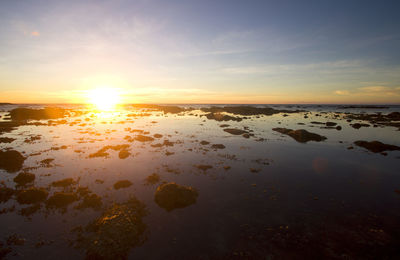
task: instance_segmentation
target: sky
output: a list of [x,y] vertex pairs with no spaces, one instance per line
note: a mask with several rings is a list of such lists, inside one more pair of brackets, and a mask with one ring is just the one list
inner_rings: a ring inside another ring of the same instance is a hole
[[105,87],[113,89],[119,93],[125,103],[353,103],[400,103],[400,1],[363,1],[339,0],[295,1],[210,0],[194,1],[188,0],[84,1],[0,0],[0,102],[31,103],[80,103],[85,101],[87,90]]

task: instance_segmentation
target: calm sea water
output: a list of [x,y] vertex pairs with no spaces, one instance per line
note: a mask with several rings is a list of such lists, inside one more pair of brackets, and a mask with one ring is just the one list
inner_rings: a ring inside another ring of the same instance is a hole
[[[230,259],[234,258],[269,259],[323,257],[328,258],[392,258],[399,257],[400,237],[400,151],[391,151],[384,155],[353,145],[356,140],[377,141],[400,146],[400,131],[394,127],[365,127],[354,129],[344,118],[347,113],[388,113],[400,110],[399,106],[384,108],[346,108],[335,105],[271,105],[278,109],[308,110],[308,118],[304,118],[305,112],[256,117],[252,116],[239,122],[208,120],[200,110],[174,114],[165,114],[161,112],[129,109],[115,112],[98,114],[90,112],[82,116],[67,118],[67,124],[51,125],[24,125],[2,136],[16,139],[10,143],[0,143],[1,150],[14,149],[27,157],[20,172],[10,173],[0,168],[0,179],[7,187],[21,191],[29,187],[16,187],[14,179],[21,171],[36,175],[32,186],[46,188],[50,196],[56,192],[76,192],[77,186],[86,187],[103,200],[101,209],[76,209],[80,199],[61,209],[46,208],[44,201],[38,210],[29,216],[22,215],[20,210],[31,206],[18,203],[15,195],[5,203],[0,203],[0,236],[3,246],[12,250],[6,257],[10,259],[19,258],[65,259],[84,258],[88,248],[78,246],[76,228],[86,226],[100,217],[115,203],[125,203],[132,195],[145,205],[148,213],[140,219],[145,225],[141,243],[133,244],[127,255],[132,259]],[[196,203],[168,211],[155,202],[155,190],[163,182],[172,182],[196,189],[198,193]],[[327,137],[326,141],[300,143],[289,136],[273,131],[275,127],[306,130]],[[109,148],[107,157],[90,157],[106,145],[128,145],[129,157],[121,159],[118,152]],[[246,129],[255,135],[249,138],[224,132],[221,124],[229,124],[229,128]],[[65,189],[51,186],[52,182],[72,177],[77,184]],[[126,136],[134,138],[139,134],[147,136],[163,135],[151,141],[130,141]],[[343,129],[327,129],[311,121],[338,123]],[[115,189],[113,185],[119,180],[128,180],[133,184],[127,188]],[[160,181],[151,185],[145,179],[154,172],[160,177]],[[1,106],[1,121],[7,121],[6,112],[16,106]],[[23,243],[7,243],[7,239],[13,235],[22,239]],[[158,147],[154,144],[163,143],[165,139],[173,143]],[[224,144],[224,149],[214,149],[212,144]],[[205,105],[181,105],[198,109]],[[211,166],[206,170],[199,169],[199,165]],[[42,162],[46,159],[53,159],[48,165]],[[80,109],[84,108],[64,105],[69,108]],[[44,105],[25,105],[38,108]],[[201,141],[210,142],[203,145]]]

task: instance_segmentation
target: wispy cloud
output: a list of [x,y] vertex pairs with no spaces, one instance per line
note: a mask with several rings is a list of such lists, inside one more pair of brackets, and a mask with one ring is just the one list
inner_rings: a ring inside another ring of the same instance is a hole
[[364,86],[366,87],[361,87],[354,90],[338,90],[334,91],[334,94],[344,96],[367,96],[388,97],[395,97],[399,96],[400,98],[400,87],[377,86],[376,86]]

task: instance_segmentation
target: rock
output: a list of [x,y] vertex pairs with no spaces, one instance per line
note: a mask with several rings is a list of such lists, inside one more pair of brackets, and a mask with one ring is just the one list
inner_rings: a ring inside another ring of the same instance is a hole
[[0,203],[4,203],[6,202],[14,195],[15,191],[13,189],[3,186],[1,187],[0,188]]
[[5,137],[0,137],[0,143],[10,143],[16,140],[17,139]]
[[238,117],[234,117],[220,113],[210,113],[205,115],[207,119],[211,120],[222,121],[236,121],[238,122],[242,121],[242,118]]
[[314,141],[319,142],[327,139],[326,137],[313,133],[307,131],[303,129],[298,130],[294,130],[285,128],[273,128],[272,130],[283,134],[288,135],[295,139],[297,141],[301,143],[305,143],[309,141]]
[[116,203],[109,208],[98,218],[89,224],[83,229],[81,229],[75,242],[75,247],[85,250],[86,254],[86,259],[127,259],[128,255],[132,248],[142,245],[146,239],[146,235],[147,226],[143,223],[142,218],[147,215],[146,205],[135,198],[130,198],[126,203]]
[[131,186],[133,183],[128,180],[119,180],[121,181],[117,181],[114,185],[114,189],[118,190],[119,189],[123,188],[127,188]]
[[95,210],[99,210],[102,206],[102,201],[101,197],[96,194],[87,194],[83,197],[83,201],[78,204],[75,208],[78,209],[82,209],[91,208]]
[[56,187],[61,187],[65,188],[70,186],[73,185],[77,184],[77,182],[71,178],[67,178],[57,181],[55,181],[51,183],[51,186]]
[[198,193],[193,187],[182,186],[172,182],[172,183],[161,184],[157,189],[155,193],[155,202],[161,207],[167,210],[168,212],[174,209],[180,208],[184,208],[195,203],[198,197]]
[[210,165],[195,165],[195,167],[201,170],[205,171],[212,168],[214,167]]
[[334,122],[326,122],[326,126],[331,127],[331,126],[335,126],[338,124]]
[[3,169],[10,173],[20,171],[25,160],[25,158],[18,151],[12,150],[9,150],[5,151],[0,151],[0,169]]
[[45,189],[41,188],[32,187],[32,188],[25,190],[23,190],[18,193],[17,194],[17,202],[21,204],[33,204],[41,202],[47,199],[48,193]]
[[371,142],[359,140],[354,142],[355,145],[362,147],[374,153],[380,153],[385,151],[389,151],[400,150],[400,147],[398,146],[386,144],[383,143],[378,141],[371,141]]
[[67,110],[60,108],[54,108],[49,107],[42,109],[20,108],[16,108],[10,111],[10,115],[12,120],[15,121],[27,120],[32,119],[36,120],[53,119],[61,118],[67,115]]
[[358,129],[362,127],[368,127],[371,125],[367,124],[355,123],[356,124],[352,124],[351,126],[356,129]]
[[35,180],[35,175],[31,173],[25,172],[21,172],[13,179],[16,184],[22,186],[32,182]]
[[207,141],[206,141],[201,141],[200,144],[203,145],[207,145],[211,143]]
[[249,132],[247,132],[247,131],[239,129],[227,128],[222,130],[224,130],[224,131],[229,133],[233,135],[241,135]]
[[71,204],[72,203],[78,200],[78,198],[77,194],[73,193],[55,192],[46,202],[46,207],[49,208],[64,208]]
[[142,135],[137,135],[134,139],[134,140],[142,142],[146,142],[153,141],[154,139],[153,137]]
[[160,176],[156,173],[154,173],[146,177],[145,181],[147,185],[153,185],[159,182],[160,180]]
[[128,151],[126,150],[122,150],[118,153],[120,154],[118,155],[120,159],[125,159],[131,155],[132,154]]
[[211,147],[211,148],[216,149],[225,149],[225,145],[221,144],[213,144]]

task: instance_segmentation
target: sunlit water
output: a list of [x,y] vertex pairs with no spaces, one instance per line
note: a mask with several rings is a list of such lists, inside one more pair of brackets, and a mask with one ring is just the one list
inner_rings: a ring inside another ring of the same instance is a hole
[[[80,202],[75,202],[64,209],[48,209],[44,206],[30,216],[21,216],[20,210],[30,205],[21,205],[13,198],[0,205],[0,209],[12,209],[0,215],[0,238],[6,248],[6,238],[15,234],[25,239],[24,245],[10,245],[12,252],[7,255],[9,259],[24,257],[28,258],[61,259],[85,258],[85,249],[74,247],[77,235],[73,230],[79,226],[83,227],[97,218],[115,202],[123,202],[133,195],[147,206],[148,214],[142,218],[146,226],[145,241],[129,250],[129,259],[216,259],[237,257],[258,258],[262,257],[291,258],[297,254],[312,255],[309,251],[334,258],[347,255],[366,256],[360,251],[367,247],[374,253],[386,252],[388,256],[395,256],[400,245],[400,194],[395,191],[400,189],[400,151],[389,152],[386,156],[368,151],[352,143],[357,140],[377,141],[400,146],[400,131],[393,127],[363,127],[357,130],[342,118],[345,112],[384,112],[399,111],[399,107],[391,107],[387,110],[356,109],[351,110],[334,107],[299,106],[313,113],[306,119],[303,113],[254,117],[238,122],[231,121],[221,122],[206,119],[199,110],[177,114],[164,114],[160,112],[125,110],[100,114],[90,112],[84,116],[67,118],[68,124],[38,126],[26,125],[0,137],[16,138],[13,142],[0,144],[2,150],[9,148],[19,151],[26,157],[23,170],[35,174],[34,186],[47,188],[50,195],[63,189],[49,186],[52,182],[70,177],[101,197],[103,205],[101,210],[73,208]],[[195,188],[198,192],[197,202],[187,207],[167,211],[155,203],[154,196],[156,189],[164,181]],[[328,137],[322,142],[299,143],[290,137],[273,131],[274,126],[305,130]],[[119,158],[118,151],[108,150],[109,156],[92,158],[88,157],[107,145],[128,144],[130,155],[124,159]],[[223,132],[222,124],[230,124],[229,128],[249,128],[255,136],[248,138]],[[129,141],[124,137],[138,134],[152,136],[159,133],[162,137],[149,142]],[[10,173],[0,169],[0,178],[8,188],[16,188],[13,178],[19,173]],[[336,122],[343,130],[323,129],[311,121]],[[116,190],[113,186],[118,180],[130,180],[133,186]],[[160,183],[147,184],[145,178],[154,172],[160,176]],[[165,140],[173,142],[173,146],[151,147]],[[40,164],[43,159],[54,159],[48,166]],[[213,149],[212,144],[223,144],[225,149]],[[11,107],[3,107],[2,120],[7,120],[4,116]],[[211,169],[201,170],[196,165],[210,165]],[[333,118],[334,111],[343,112],[338,119]],[[41,136],[38,140],[24,142],[32,136]],[[134,116],[143,112],[152,114],[144,116]],[[201,145],[200,141],[208,141],[209,145]],[[323,110],[328,113],[315,116]],[[131,130],[144,130],[140,134]]]

